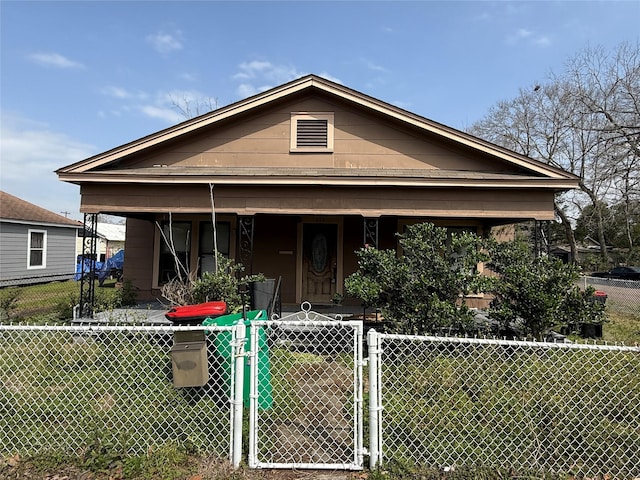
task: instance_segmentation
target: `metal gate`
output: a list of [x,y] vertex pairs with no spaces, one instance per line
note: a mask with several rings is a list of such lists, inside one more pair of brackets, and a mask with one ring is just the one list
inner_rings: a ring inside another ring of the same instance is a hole
[[249,466],[253,468],[284,468],[343,469],[358,470],[363,468],[363,400],[362,359],[363,329],[362,322],[334,319],[311,311],[310,304],[304,303],[300,312],[279,319],[251,323],[248,340],[250,372],[245,381],[245,392],[250,397]]

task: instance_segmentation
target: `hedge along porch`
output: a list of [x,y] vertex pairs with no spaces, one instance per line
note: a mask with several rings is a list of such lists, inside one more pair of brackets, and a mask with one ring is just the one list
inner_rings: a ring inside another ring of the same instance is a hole
[[527,220],[553,220],[553,199],[556,192],[578,187],[578,177],[406,111],[320,77],[309,75],[58,170],[59,179],[81,186],[81,212],[127,216],[125,277],[133,281],[143,299],[157,296],[160,285],[174,274],[159,230],[173,228],[175,248],[192,271],[201,272],[212,268],[213,241],[211,192],[215,200],[218,250],[244,264],[251,272],[282,279],[282,298],[285,303],[329,303],[336,293],[342,293],[343,279],[357,268],[354,251],[365,244],[397,249],[395,233],[403,231],[405,225],[427,220],[443,226],[488,234],[492,227]]

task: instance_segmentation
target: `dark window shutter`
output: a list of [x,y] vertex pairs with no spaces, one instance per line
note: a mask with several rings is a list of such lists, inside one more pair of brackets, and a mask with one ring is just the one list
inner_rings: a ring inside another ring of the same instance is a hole
[[312,119],[306,120],[299,119],[297,122],[297,147],[328,147],[328,121],[326,120]]

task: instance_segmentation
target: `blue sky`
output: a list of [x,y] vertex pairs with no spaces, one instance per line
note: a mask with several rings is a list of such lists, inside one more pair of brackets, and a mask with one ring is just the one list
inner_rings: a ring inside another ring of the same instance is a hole
[[566,60],[590,45],[611,49],[622,42],[640,40],[640,1],[564,2],[458,1],[334,2],[94,1],[0,1],[1,41],[0,96],[0,189],[55,212],[71,212],[69,216],[79,219],[79,187],[59,182],[53,170],[170,126],[185,119],[172,105],[172,99],[214,99],[220,107],[311,72],[449,126],[463,130],[486,115],[491,106],[545,80],[551,71],[560,73]]

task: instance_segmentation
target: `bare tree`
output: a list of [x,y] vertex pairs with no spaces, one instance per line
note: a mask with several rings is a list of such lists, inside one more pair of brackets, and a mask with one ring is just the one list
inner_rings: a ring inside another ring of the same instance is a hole
[[[576,244],[571,226],[586,205],[593,206],[602,258],[606,261],[606,243],[602,206],[614,203],[625,203],[630,207],[637,203],[640,171],[639,165],[640,153],[640,56],[638,45],[623,43],[612,54],[606,54],[602,48],[585,50],[569,60],[563,75],[551,75],[546,83],[521,90],[515,99],[500,102],[490,110],[486,117],[472,126],[469,132],[518,152],[566,170],[580,177],[580,191],[557,195],[554,209],[563,225],[575,259]],[[629,233],[629,248],[633,246]],[[632,228],[629,220],[627,228]]]
[[213,97],[204,97],[197,99],[191,97],[183,93],[181,97],[177,97],[173,95],[168,95],[173,109],[174,109],[187,120],[204,114],[217,109],[219,106],[218,99]]
[[631,233],[632,223],[632,207],[640,198],[640,49],[637,43],[622,43],[610,54],[600,47],[586,49],[568,62],[566,76],[573,86],[573,95],[577,109],[577,115],[594,117],[598,120],[591,126],[603,145],[603,165],[611,179],[611,187],[605,200],[609,203],[623,205],[627,214],[623,226],[630,253],[634,246]]

